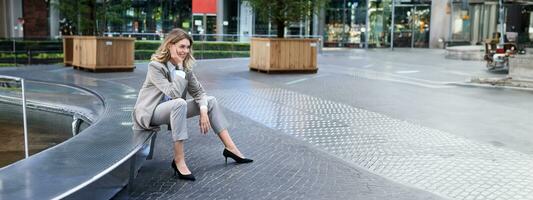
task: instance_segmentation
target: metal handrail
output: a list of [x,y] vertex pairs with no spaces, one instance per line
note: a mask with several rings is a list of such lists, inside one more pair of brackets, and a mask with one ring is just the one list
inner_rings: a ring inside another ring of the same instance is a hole
[[[277,35],[269,34],[191,34],[191,36],[196,37],[201,37],[200,41],[206,41],[207,36],[208,37],[227,37],[238,38],[243,37],[241,38],[263,37],[273,38],[277,37]],[[167,33],[147,33],[125,32],[105,32],[104,35],[109,36],[107,35],[126,36],[130,37],[133,36],[148,36],[159,37],[163,38],[166,34]],[[286,38],[315,38],[319,40],[318,43],[319,47],[318,48],[318,53],[322,53],[322,50],[324,41],[324,37],[321,35],[285,35]]]
[[27,116],[26,107],[25,88],[24,79],[19,77],[8,76],[4,75],[0,75],[0,79],[7,79],[21,82],[22,96],[23,116],[24,137],[24,144],[25,154],[25,158],[28,158],[29,156],[28,138],[27,127]]
[[[277,37],[277,35],[270,34],[198,34],[194,33],[189,35],[194,36],[219,36],[238,37]],[[147,33],[127,32],[105,32],[104,35],[118,35],[122,36],[127,35],[151,36],[163,36],[167,34],[165,33]],[[293,38],[293,37],[314,38],[320,38],[323,36],[319,35],[286,35],[286,37]]]

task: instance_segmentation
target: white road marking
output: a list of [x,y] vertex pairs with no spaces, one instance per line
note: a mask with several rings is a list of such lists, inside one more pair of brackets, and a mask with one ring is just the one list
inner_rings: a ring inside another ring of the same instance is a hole
[[286,85],[290,85],[298,83],[312,79],[323,77],[329,75],[327,74],[318,74],[320,75],[316,75],[312,77],[307,78],[303,78],[291,81],[285,83]]
[[404,74],[417,73],[421,71],[416,70],[404,70],[402,71],[396,71],[396,73],[400,74]]
[[293,81],[287,82],[284,84],[289,85],[305,81],[309,79],[310,78],[301,78],[303,79],[298,79]]

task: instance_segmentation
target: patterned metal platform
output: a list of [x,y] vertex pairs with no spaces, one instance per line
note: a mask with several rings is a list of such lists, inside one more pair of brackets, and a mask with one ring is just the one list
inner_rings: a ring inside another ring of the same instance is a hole
[[222,89],[211,91],[213,95],[218,97],[223,106],[235,112],[261,123],[266,126],[294,136],[317,146],[341,158],[396,181],[449,197],[459,199],[533,199],[533,158],[525,154],[473,141],[441,131],[395,119],[381,114],[284,89],[276,88],[246,88],[226,90]]
[[[45,82],[62,83],[83,88],[96,96],[92,98],[86,96],[84,101],[76,98],[70,93],[51,89],[56,92],[54,98],[47,98],[44,106],[76,105],[87,108],[86,118],[94,118],[91,126],[85,129],[79,134],[53,147],[8,166],[0,169],[0,199],[83,199],[88,198],[103,199],[110,198],[123,188],[129,177],[134,175],[146,153],[140,151],[145,149],[153,133],[149,131],[132,133],[131,126],[131,109],[136,98],[137,91],[127,85],[110,81],[103,77],[93,77],[89,74],[58,66],[51,66],[49,70],[45,67],[33,66],[32,67],[1,71],[1,73]],[[40,93],[28,96],[42,101],[44,96]],[[102,107],[101,110],[90,109],[94,107]],[[47,89],[42,87],[36,89]]]

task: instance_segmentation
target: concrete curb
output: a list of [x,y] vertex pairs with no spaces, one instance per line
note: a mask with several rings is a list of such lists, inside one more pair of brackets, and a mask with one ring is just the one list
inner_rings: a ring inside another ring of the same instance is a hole
[[503,89],[508,89],[524,91],[533,91],[533,88],[527,88],[511,86],[507,86],[495,85],[486,84],[467,82],[463,83],[459,82],[449,82],[451,83],[447,83],[447,85],[451,85],[467,87],[479,87],[484,88]]

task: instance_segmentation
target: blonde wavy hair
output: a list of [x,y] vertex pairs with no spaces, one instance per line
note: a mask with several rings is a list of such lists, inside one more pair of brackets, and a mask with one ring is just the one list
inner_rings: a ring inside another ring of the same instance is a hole
[[193,44],[193,40],[191,36],[183,30],[178,28],[175,28],[167,34],[164,40],[156,51],[151,57],[150,61],[156,61],[165,64],[171,59],[170,47],[180,41],[184,39],[188,39],[190,43],[191,47],[189,53],[183,61],[183,68],[190,71],[195,63],[195,59],[193,56],[192,46]]

